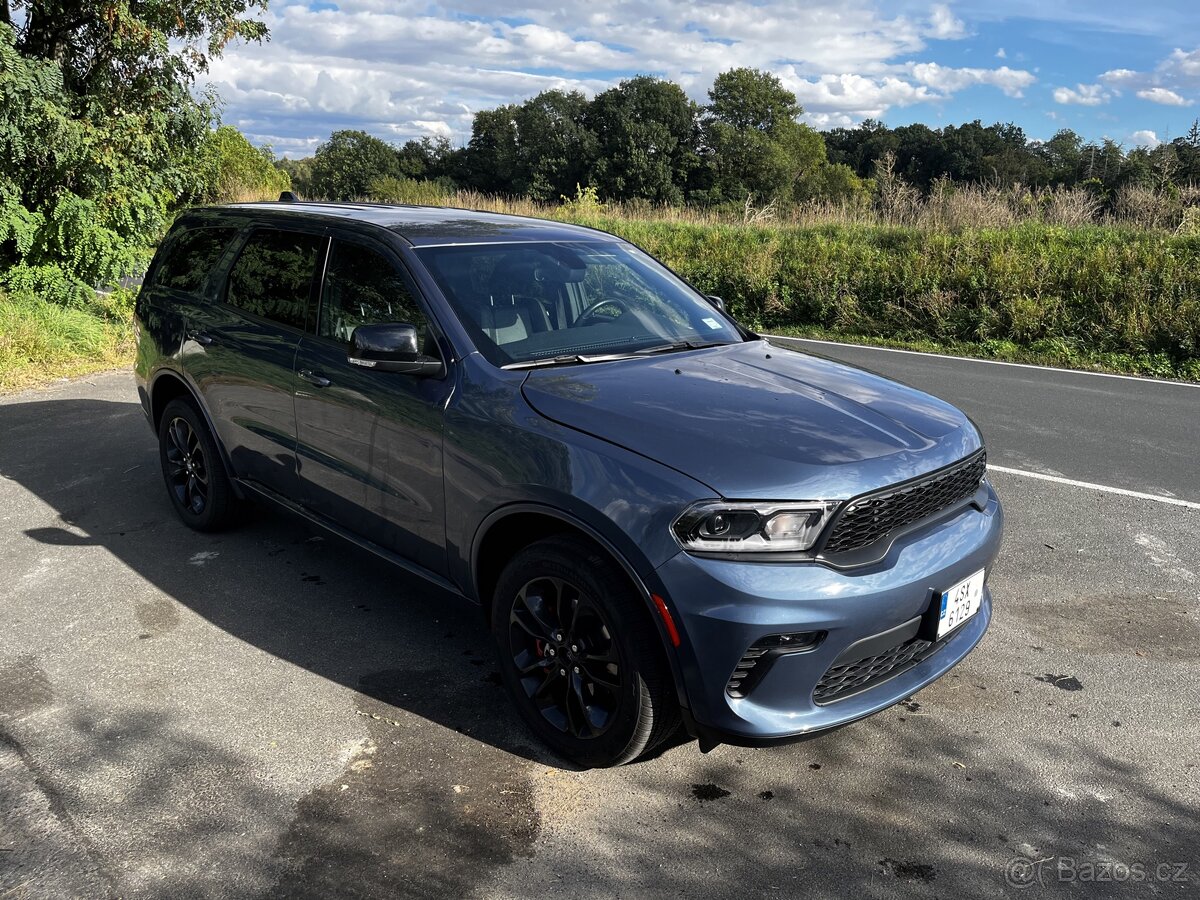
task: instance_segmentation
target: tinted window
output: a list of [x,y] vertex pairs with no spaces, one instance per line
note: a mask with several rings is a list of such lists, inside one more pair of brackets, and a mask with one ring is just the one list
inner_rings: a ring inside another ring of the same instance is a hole
[[346,342],[359,325],[407,323],[417,326],[423,339],[428,334],[426,317],[417,303],[405,276],[392,262],[378,252],[357,244],[335,241],[326,275],[318,329],[319,335]]
[[735,327],[705,299],[654,260],[630,245],[614,242],[525,242],[422,247],[416,250],[482,354],[496,365],[531,363],[561,356],[630,354],[679,344],[724,344],[743,340]]
[[194,293],[200,292],[212,270],[238,229],[230,227],[214,227],[210,228],[198,228],[184,232],[171,242],[155,272],[153,282],[155,286]]
[[249,312],[303,330],[318,255],[325,245],[326,238],[314,235],[274,230],[259,230],[250,235],[229,276],[227,302]]

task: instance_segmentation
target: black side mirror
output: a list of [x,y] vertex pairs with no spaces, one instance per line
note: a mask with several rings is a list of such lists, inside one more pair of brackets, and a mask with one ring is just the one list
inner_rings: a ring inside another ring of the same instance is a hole
[[348,361],[352,364],[378,371],[405,374],[421,377],[437,377],[445,371],[441,359],[424,355],[420,350],[418,331],[414,325],[406,323],[398,324],[366,325],[356,328],[352,334],[348,351]]
[[713,295],[708,295],[707,298],[716,308],[723,312],[726,312],[726,303],[721,297]]

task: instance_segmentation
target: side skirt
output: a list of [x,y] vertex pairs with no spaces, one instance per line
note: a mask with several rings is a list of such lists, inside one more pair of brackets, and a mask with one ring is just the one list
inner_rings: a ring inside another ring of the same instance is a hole
[[257,482],[243,479],[235,479],[235,483],[254,496],[268,500],[273,504],[314,524],[344,540],[383,559],[388,562],[474,605],[478,605],[457,586],[447,579],[393,552],[346,529]]

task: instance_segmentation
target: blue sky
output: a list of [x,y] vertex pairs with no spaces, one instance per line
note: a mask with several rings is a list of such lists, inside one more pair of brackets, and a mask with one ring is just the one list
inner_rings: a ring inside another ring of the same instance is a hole
[[473,112],[554,88],[579,89],[591,95],[633,74],[646,73],[674,79],[701,103],[716,73],[740,64],[773,71],[797,95],[812,126],[826,128],[877,117],[892,125],[921,121],[933,127],[972,120],[1016,122],[1035,140],[1068,126],[1088,138],[1109,137],[1125,145],[1152,144],[1184,134],[1200,112],[1200,8],[1195,0],[1158,0],[1143,4],[1046,0],[935,2],[871,2],[867,0],[620,0],[608,4],[575,0],[527,0],[499,11],[485,0],[287,0],[274,0],[267,18],[272,37],[268,44],[230,47],[208,74],[225,101],[224,120],[290,157],[308,155],[335,128],[360,128],[393,142],[426,135],[444,135],[457,144],[468,140]]

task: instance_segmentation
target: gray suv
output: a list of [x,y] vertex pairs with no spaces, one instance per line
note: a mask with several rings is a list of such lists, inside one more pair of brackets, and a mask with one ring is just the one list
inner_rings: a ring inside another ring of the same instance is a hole
[[244,500],[266,499],[482,607],[508,691],[524,721],[554,751],[585,767],[628,763],[684,729],[706,749],[720,742],[758,744],[807,737],[882,710],[944,674],[977,644],[992,616],[987,577],[1001,539],[1002,509],[988,480],[981,435],[965,415],[940,400],[868,373],[767,341],[733,322],[717,298],[705,297],[637,247],[604,232],[547,221],[440,208],[282,202],[194,210],[179,219],[154,258],[137,305],[139,395],[156,434],[168,496],[185,524],[203,531],[230,525]]

